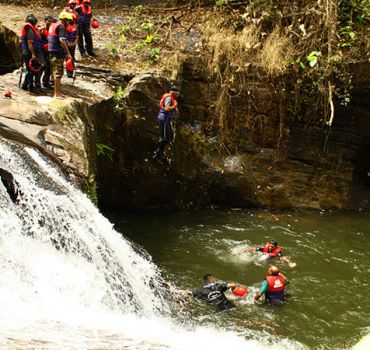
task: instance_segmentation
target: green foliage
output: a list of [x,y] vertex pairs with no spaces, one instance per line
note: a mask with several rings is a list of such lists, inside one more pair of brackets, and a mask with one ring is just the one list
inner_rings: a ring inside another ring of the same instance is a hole
[[90,177],[83,181],[81,185],[82,185],[82,190],[96,206],[98,206],[97,189],[96,181],[95,180],[94,176],[90,176]]
[[113,95],[113,99],[115,103],[114,107],[115,111],[119,112],[120,110],[121,112],[124,107],[124,97],[126,93],[126,89],[123,89],[122,86],[119,86],[116,91]]
[[144,23],[141,25],[141,29],[142,29],[150,33],[152,32],[154,27],[154,23],[148,22],[149,23]]
[[160,48],[153,48],[151,49],[150,50],[149,57],[151,61],[158,61],[160,58],[160,52],[161,52]]
[[144,9],[144,6],[142,5],[137,5],[136,7],[135,5],[134,11],[136,15],[140,15]]
[[152,44],[154,41],[158,36],[156,35],[148,35],[143,41],[143,43],[148,44]]
[[106,46],[109,52],[113,54],[117,54],[118,52],[118,50],[115,44],[113,43],[111,43]]
[[318,63],[318,59],[321,55],[321,51],[312,51],[306,58],[309,63],[309,66],[312,67],[313,67]]
[[215,0],[215,6],[220,7],[221,7],[228,4],[228,0]]
[[348,21],[347,24],[339,29],[340,41],[340,46],[343,47],[352,47],[353,44],[356,36],[353,30],[353,23],[352,21]]
[[97,155],[100,156],[104,156],[108,158],[112,161],[113,161],[113,157],[114,149],[113,149],[107,145],[103,143],[99,142],[96,143]]
[[118,32],[122,34],[130,30],[130,25],[121,25],[117,27]]

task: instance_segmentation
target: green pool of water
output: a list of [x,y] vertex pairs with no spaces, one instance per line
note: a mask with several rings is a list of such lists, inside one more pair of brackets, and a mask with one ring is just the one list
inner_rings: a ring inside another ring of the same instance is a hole
[[[370,331],[370,290],[369,286],[370,266],[370,215],[365,213],[352,213],[338,214],[313,212],[273,213],[262,211],[232,211],[228,212],[213,211],[200,213],[180,214],[145,214],[109,215],[118,230],[147,249],[164,272],[165,277],[179,288],[193,289],[201,285],[200,277],[206,273],[213,273],[219,280],[238,282],[246,285],[250,292],[246,300],[236,300],[237,309],[217,314],[210,306],[196,300],[183,304],[189,321],[202,324],[211,324],[226,330],[234,330],[249,338],[258,333],[259,337],[269,334],[277,341],[287,339],[301,343],[313,349],[343,349],[351,347],[360,337]],[[289,295],[287,304],[282,307],[269,307],[252,304],[252,298],[263,280],[270,262],[259,260],[257,255],[244,254],[239,256],[235,252],[240,247],[260,245],[270,238],[278,240],[284,253],[298,265],[293,269],[283,262],[275,261],[290,281],[287,291]]]

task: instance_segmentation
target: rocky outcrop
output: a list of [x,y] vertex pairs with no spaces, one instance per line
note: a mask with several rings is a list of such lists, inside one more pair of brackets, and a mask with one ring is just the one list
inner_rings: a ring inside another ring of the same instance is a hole
[[51,98],[52,91],[42,96],[33,95],[18,88],[20,71],[19,70],[1,77],[0,91],[12,90],[12,98],[2,98],[0,113],[0,135],[7,138],[35,147],[58,163],[81,184],[94,184],[96,169],[96,148],[94,124],[92,106],[112,96],[112,91],[106,83],[85,79],[81,75],[78,79],[78,87],[69,82],[67,78],[64,78],[63,91],[68,93],[68,98],[61,100]]
[[17,36],[15,33],[4,26],[0,23],[0,75],[10,72],[20,67],[21,63],[21,54],[19,49],[19,41]]
[[161,94],[170,84],[159,77],[146,75],[133,79],[126,88],[120,111],[98,121],[98,133],[114,152],[109,156],[98,160],[99,196],[103,205],[128,209],[187,209],[201,207],[256,207],[338,209],[369,208],[370,189],[367,171],[370,167],[368,153],[370,145],[369,82],[366,78],[357,80],[357,87],[353,90],[351,103],[346,107],[337,102],[335,122],[332,127],[312,125],[294,118],[285,118],[287,111],[281,109],[281,101],[287,94],[282,90],[276,90],[252,77],[235,106],[235,112],[229,118],[239,118],[238,124],[227,144],[222,142],[224,129],[215,124],[215,111],[212,103],[215,92],[213,82],[208,80],[199,60],[188,59],[184,64],[179,78],[182,82],[182,95],[179,101],[180,113],[176,122],[176,139],[168,154],[168,164],[163,167],[154,162],[151,157],[157,141],[159,132],[156,122],[157,106]]

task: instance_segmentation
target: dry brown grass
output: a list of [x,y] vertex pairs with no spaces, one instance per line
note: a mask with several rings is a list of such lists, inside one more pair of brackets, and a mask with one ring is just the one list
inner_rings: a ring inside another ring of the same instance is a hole
[[256,59],[257,64],[263,69],[271,76],[277,76],[283,74],[287,69],[287,65],[285,62],[292,59],[295,54],[293,45],[290,39],[282,33],[280,27],[276,27],[273,31],[264,41],[262,48],[259,52]]

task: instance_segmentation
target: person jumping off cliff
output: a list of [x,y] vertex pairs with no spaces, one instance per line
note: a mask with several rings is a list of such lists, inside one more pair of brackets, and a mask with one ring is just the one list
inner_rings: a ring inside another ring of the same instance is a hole
[[160,130],[160,137],[159,142],[152,158],[162,165],[164,164],[164,153],[167,146],[173,141],[174,137],[172,127],[172,121],[175,116],[175,112],[177,108],[177,99],[180,93],[178,86],[171,86],[169,92],[164,94],[161,99],[159,104],[160,108],[157,118],[159,124]]

